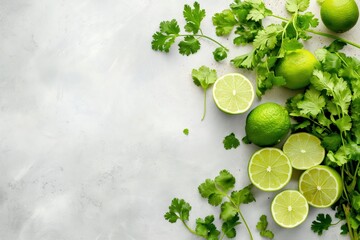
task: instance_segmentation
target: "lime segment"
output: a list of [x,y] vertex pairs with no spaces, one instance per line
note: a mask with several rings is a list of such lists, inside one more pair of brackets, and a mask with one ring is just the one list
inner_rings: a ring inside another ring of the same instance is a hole
[[227,74],[219,78],[215,83],[213,89],[213,97],[218,108],[223,111],[230,114],[238,114],[246,112],[251,106],[253,102],[255,96],[253,87],[250,81],[244,76],[240,74],[236,73],[230,73],[232,74]]
[[309,206],[305,197],[299,192],[295,190],[286,190],[276,195],[272,202],[271,207],[271,211],[274,221],[279,225],[285,228],[293,228],[299,225],[304,222],[307,217],[309,209]]
[[292,172],[292,169],[290,161],[286,155],[279,149],[275,148],[263,148],[253,154],[249,162],[248,171],[249,176],[251,181],[255,186],[264,191],[275,191],[280,189],[284,187],[290,180]]
[[319,165],[311,168],[305,171],[301,176],[299,180],[299,188],[300,192],[304,195],[307,200],[309,204],[315,207],[324,208],[329,207],[335,203],[340,197],[343,191],[343,184],[339,173],[330,167]]
[[292,165],[295,169],[304,170],[308,169],[314,166],[321,164],[325,156],[325,149],[321,145],[321,141],[315,136],[311,134],[305,133],[298,133],[290,135],[284,144],[283,149],[284,153],[288,156]]

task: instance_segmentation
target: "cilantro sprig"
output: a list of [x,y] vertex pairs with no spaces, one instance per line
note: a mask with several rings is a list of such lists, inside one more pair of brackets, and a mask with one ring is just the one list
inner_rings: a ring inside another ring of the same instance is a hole
[[266,215],[262,215],[259,220],[259,221],[256,226],[257,230],[260,232],[260,236],[265,237],[263,238],[273,239],[274,237],[274,233],[270,230],[268,228],[268,224],[267,217]]
[[195,85],[200,87],[203,89],[204,93],[204,106],[203,115],[201,120],[204,120],[206,113],[206,105],[207,89],[213,84],[214,84],[217,79],[217,74],[216,70],[208,68],[207,66],[202,66],[198,69],[193,69],[192,72],[192,78]]
[[213,52],[214,59],[217,61],[221,61],[227,57],[228,48],[227,48],[220,43],[214,39],[208,36],[203,34],[201,27],[201,23],[204,18],[206,14],[205,10],[200,8],[200,4],[198,2],[194,2],[193,7],[187,4],[184,5],[183,14],[186,23],[184,29],[186,33],[182,33],[176,18],[169,21],[162,21],[159,27],[159,31],[153,34],[152,39],[151,45],[153,50],[158,51],[165,52],[169,52],[171,47],[175,42],[178,37],[182,39],[178,44],[178,49],[180,54],[188,56],[188,55],[196,53],[200,49],[201,45],[199,40],[203,38],[209,40],[213,42],[218,46]]
[[240,145],[240,141],[238,139],[235,135],[234,133],[231,133],[225,137],[223,141],[224,148],[227,150],[234,148],[235,149]]
[[221,227],[218,228],[214,223],[215,219],[214,215],[209,215],[204,218],[196,218],[195,229],[191,228],[188,223],[191,209],[191,207],[189,203],[182,199],[174,198],[169,207],[169,211],[165,213],[164,217],[171,223],[174,223],[180,220],[188,231],[193,234],[204,239],[213,240],[223,239],[225,237],[232,238],[236,237],[236,226],[243,222],[248,232],[251,240],[253,236],[249,227],[239,206],[256,201],[251,191],[253,185],[249,185],[240,190],[234,190],[236,180],[232,174],[226,170],[222,170],[214,179],[206,179],[203,183],[199,185],[198,190],[201,196],[207,199],[210,205],[220,207],[220,215],[219,217],[222,223]]

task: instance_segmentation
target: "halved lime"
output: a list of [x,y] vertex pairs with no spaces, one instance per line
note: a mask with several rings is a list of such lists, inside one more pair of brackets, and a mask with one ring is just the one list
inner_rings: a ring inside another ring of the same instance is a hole
[[290,161],[286,155],[279,149],[275,148],[264,148],[255,152],[252,156],[249,162],[248,169],[249,178],[254,185],[260,189],[264,191],[275,191],[280,189],[284,187],[291,179],[292,169]]
[[299,225],[304,222],[307,217],[309,211],[309,207],[308,203],[306,199],[299,191],[293,190],[285,190],[276,195],[272,202],[271,207],[271,211],[273,218],[276,223],[282,227],[287,228],[293,228]]
[[339,199],[342,194],[343,190],[343,185],[340,174],[335,170],[327,166],[320,165],[311,168],[307,170],[300,176],[299,183],[299,190],[305,197],[310,205],[320,208],[324,208],[328,207],[332,205]]
[[232,114],[238,114],[246,112],[251,106],[253,102],[255,94],[253,87],[250,81],[246,77],[241,74],[237,73],[231,73],[223,76],[218,79],[215,83],[213,89],[213,97],[216,104],[219,109],[227,113]]
[[311,134],[306,133],[298,133],[290,135],[286,141],[283,146],[283,151],[289,158],[293,168],[301,170],[305,170],[317,165],[320,165],[323,160],[325,156],[325,149],[321,145],[321,141],[315,136]]

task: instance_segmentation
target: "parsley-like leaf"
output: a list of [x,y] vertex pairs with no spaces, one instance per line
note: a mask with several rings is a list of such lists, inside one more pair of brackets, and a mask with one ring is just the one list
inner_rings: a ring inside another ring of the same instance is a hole
[[176,20],[174,19],[170,21],[164,21],[160,23],[160,31],[156,32],[152,37],[153,39],[151,43],[152,45],[152,49],[157,51],[168,52],[169,52],[171,46],[174,42],[180,31],[180,29]]
[[310,2],[310,0],[286,0],[286,9],[291,13],[295,13],[299,11],[302,12],[308,9]]
[[228,150],[232,148],[236,149],[240,144],[240,142],[236,137],[234,133],[232,133],[230,134],[224,138],[223,142],[224,146],[225,149]]
[[214,240],[219,238],[217,237],[221,234],[220,233],[216,228],[215,224],[213,223],[214,221],[214,216],[212,215],[208,215],[210,216],[205,217],[205,219],[199,218],[196,220],[196,225],[195,232],[200,236],[205,238],[206,239],[210,239],[210,240],[214,239]]
[[206,113],[206,96],[207,90],[211,84],[212,85],[217,79],[217,75],[216,70],[211,69],[205,66],[201,66],[197,71],[197,69],[193,69],[192,72],[192,78],[195,85],[200,86],[201,86],[204,92],[204,110],[202,118],[202,121],[205,117]]
[[171,223],[175,223],[178,219],[182,221],[188,221],[189,219],[189,212],[191,211],[191,207],[189,203],[182,199],[174,198],[172,201],[170,206],[169,207],[169,211],[164,215],[165,219],[169,221]]
[[196,34],[199,32],[200,28],[201,21],[202,21],[206,14],[204,9],[200,9],[200,6],[198,2],[194,2],[193,7],[195,8],[190,8],[192,7],[186,4],[187,5],[184,6],[183,15],[186,21],[185,30],[187,32],[193,32],[191,33]]
[[318,214],[316,220],[313,221],[311,227],[312,231],[318,234],[318,235],[322,235],[323,233],[323,231],[328,230],[331,225],[332,221],[332,219],[330,215],[329,214],[323,215],[325,214]]
[[325,107],[326,103],[324,96],[321,95],[321,92],[313,88],[310,88],[310,89],[306,91],[304,96],[304,100],[298,103],[298,108],[300,109],[300,113],[304,115],[308,115],[314,117],[316,117],[322,110]]
[[255,201],[255,199],[251,191],[253,185],[251,184],[238,191],[233,191],[231,194],[231,199],[236,205],[247,204]]
[[188,56],[188,55],[196,53],[200,48],[201,45],[198,39],[193,36],[187,36],[178,44],[179,48],[179,52],[180,54]]
[[233,218],[228,219],[228,220],[223,222],[222,226],[222,230],[227,237],[230,238],[234,238],[236,235],[236,231],[235,227],[240,224],[239,217],[237,213]]
[[278,43],[278,38],[282,32],[284,28],[280,25],[276,24],[272,24],[268,26],[263,30],[259,31],[253,42],[254,47],[260,49],[260,50],[269,49],[274,49],[275,47]]
[[216,13],[212,18],[213,25],[215,26],[217,36],[222,36],[227,35],[231,33],[234,27],[237,23],[237,21],[231,9],[225,9],[220,13]]
[[271,231],[267,229],[268,225],[267,217],[266,215],[262,215],[259,220],[259,221],[256,226],[257,230],[260,231],[260,235],[265,238],[272,239],[274,238],[274,233]]

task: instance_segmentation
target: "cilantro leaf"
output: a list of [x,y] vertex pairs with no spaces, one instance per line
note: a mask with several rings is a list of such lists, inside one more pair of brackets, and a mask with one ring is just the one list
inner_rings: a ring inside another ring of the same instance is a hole
[[330,215],[329,214],[323,215],[325,214],[318,214],[316,220],[313,221],[311,227],[312,231],[318,234],[318,235],[322,235],[323,233],[323,231],[328,230],[331,225],[332,221],[332,219]]
[[227,56],[227,49],[226,49],[223,47],[219,47],[215,49],[213,53],[214,59],[218,62],[226,58]]
[[311,27],[317,27],[319,23],[319,21],[315,16],[314,14],[310,12],[307,12],[303,14],[299,14],[297,17],[297,24],[299,28],[303,30],[307,30]]
[[212,18],[213,25],[215,26],[217,36],[222,36],[227,35],[231,33],[234,27],[237,23],[237,21],[233,13],[230,9],[225,9],[220,13],[216,13]]
[[249,69],[251,70],[252,69],[256,66],[258,60],[258,56],[255,51],[254,50],[250,52],[237,57],[231,60],[231,62],[235,67]]
[[178,44],[179,48],[179,52],[180,54],[188,56],[188,55],[196,53],[200,48],[201,45],[198,39],[197,39],[193,36],[185,36],[183,40]]
[[220,205],[222,203],[223,197],[225,197],[227,192],[233,188],[235,184],[235,179],[228,171],[224,170],[222,170],[219,174],[214,180],[208,179],[198,187],[199,192],[202,197],[208,199],[209,204],[216,206]]
[[196,220],[196,225],[195,232],[200,236],[205,238],[206,239],[210,239],[210,240],[214,239],[214,240],[219,238],[217,237],[221,234],[220,233],[216,228],[216,227],[213,222],[214,222],[214,216],[212,215],[208,215],[210,216],[205,217],[205,219],[199,218]]
[[245,23],[242,23],[239,27],[238,25],[235,31],[235,34],[238,35],[233,41],[235,45],[245,45],[252,42],[255,38],[259,31],[263,29],[263,26],[258,22],[253,21],[249,21]]
[[204,92],[204,109],[203,113],[202,120],[205,118],[206,112],[206,96],[207,90],[211,84],[212,85],[217,79],[217,75],[216,70],[211,69],[205,66],[201,66],[198,70],[194,69],[192,71],[192,78],[195,85],[200,86],[201,86]]
[[258,22],[263,19],[267,16],[269,16],[273,13],[272,12],[270,9],[266,8],[264,2],[262,1],[253,1],[249,3],[253,4],[252,5],[252,9],[249,12],[246,18],[248,20],[254,20],[252,21]]
[[224,146],[225,149],[228,150],[232,148],[236,149],[240,144],[240,142],[236,137],[234,133],[232,133],[230,134],[224,138],[223,142]]
[[160,31],[156,32],[152,37],[153,39],[151,43],[152,45],[152,49],[156,51],[169,52],[171,46],[174,42],[180,31],[180,29],[176,20],[174,19],[170,21],[164,21],[160,23]]
[[329,135],[324,137],[322,140],[322,146],[327,150],[332,151],[334,152],[338,150],[342,143],[342,140],[340,134],[336,133],[333,133]]
[[266,215],[262,215],[260,218],[260,219],[256,226],[257,230],[261,231],[260,232],[260,236],[265,237],[263,238],[273,239],[274,237],[274,233],[271,231],[267,229],[268,225],[267,217]]
[[223,221],[228,221],[233,218],[238,214],[238,210],[237,210],[236,206],[235,206],[230,202],[224,202],[221,206],[220,219],[225,220]]
[[279,40],[278,38],[280,37],[283,30],[283,26],[276,24],[272,24],[268,26],[263,30],[260,30],[256,36],[253,43],[254,47],[260,49],[260,50],[269,49],[274,49],[277,44],[278,44]]
[[311,87],[310,88],[310,89],[306,91],[304,96],[304,100],[299,102],[298,103],[297,105],[300,110],[300,113],[304,115],[308,115],[314,117],[316,117],[322,110],[325,107],[326,103],[324,96],[321,95],[321,92]]
[[291,13],[295,13],[299,11],[302,12],[308,9],[310,2],[310,0],[286,0],[286,9]]
[[255,201],[255,199],[251,191],[252,189],[252,184],[249,185],[238,191],[233,191],[231,194],[231,201],[235,203],[234,204],[238,205],[238,206],[242,204],[247,204]]
[[234,238],[236,235],[236,231],[235,227],[240,224],[239,217],[237,213],[233,218],[228,219],[228,220],[223,222],[222,226],[222,230],[227,237],[230,238]]
[[169,210],[166,214],[165,212],[164,218],[170,222],[171,223],[175,223],[178,219],[182,221],[188,221],[189,219],[189,212],[191,211],[191,207],[189,203],[182,199],[174,198],[172,201],[170,207],[169,205]]
[[200,5],[198,2],[194,2],[193,7],[194,7],[192,10],[191,6],[187,5],[187,4],[184,6],[183,15],[186,21],[185,30],[187,32],[193,32],[191,33],[196,34],[199,32],[200,28],[201,21],[202,21],[206,14],[204,9],[200,9]]

